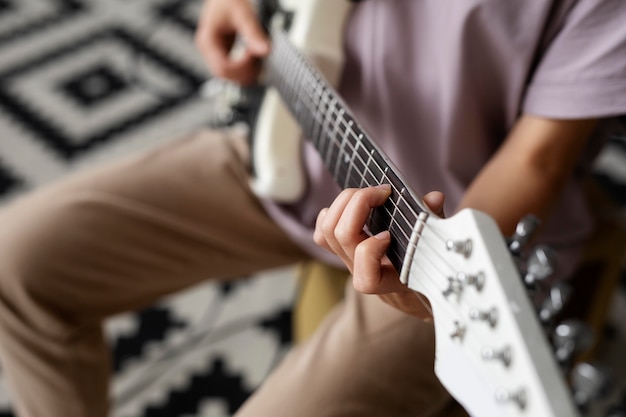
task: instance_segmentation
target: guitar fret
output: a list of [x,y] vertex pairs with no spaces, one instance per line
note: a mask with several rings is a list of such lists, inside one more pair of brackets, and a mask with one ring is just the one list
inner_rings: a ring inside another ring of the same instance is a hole
[[[384,210],[373,210],[368,222],[368,228],[372,234],[376,234],[384,230],[388,230],[396,238],[391,241],[387,254],[393,265],[400,270],[404,256],[406,244],[406,239],[403,238],[402,229],[397,222],[390,222],[389,217]],[[388,202],[384,206],[388,208]]]
[[316,93],[317,79],[316,81],[314,74],[310,72],[305,76],[308,82],[304,87],[308,92],[308,95],[313,106],[310,114],[309,115],[309,124],[308,129],[309,137],[313,137],[315,128],[319,125],[316,122],[316,118],[319,112],[319,99]]
[[[311,141],[315,144],[317,148],[320,143],[320,139],[325,136],[325,120],[326,114],[327,102],[324,96],[323,87],[320,83],[319,78],[315,77],[313,89],[314,94],[315,108],[315,127],[311,135]],[[320,94],[320,88],[322,91]],[[320,113],[321,115],[321,121],[320,118]]]
[[332,132],[331,130],[334,125],[336,100],[332,97],[328,107],[329,109],[326,115],[325,119],[325,123],[323,136],[323,140],[317,147],[320,157],[324,156],[324,150],[327,146],[331,146],[332,139]]
[[364,136],[362,132],[354,121],[350,119],[348,122],[348,127],[346,132],[342,138],[342,142],[339,147],[339,156],[336,162],[334,172],[336,181],[345,188],[353,186],[350,182],[350,176],[354,168],[354,164],[360,159],[360,155],[355,155],[355,151],[360,145]]
[[[310,136],[311,129],[312,125],[312,119],[311,114],[314,114],[315,110],[313,105],[312,107],[313,101],[308,90],[308,74],[305,72],[304,76],[299,76],[299,79],[303,78],[307,81],[299,83],[299,91],[303,91],[307,94],[300,94],[300,100],[308,111],[307,113],[300,116],[303,120],[302,124],[304,132],[306,136]],[[300,73],[305,68],[303,62],[300,65]]]
[[[361,181],[359,185],[359,188],[364,186],[368,186],[373,184],[373,181],[368,182],[364,182],[365,176],[367,173],[371,174],[372,172],[370,168],[370,164],[373,160],[372,156],[374,152],[373,148],[369,153],[368,151],[367,162],[365,163],[365,167],[364,172],[361,178]],[[365,146],[362,147],[365,148]]]
[[403,198],[397,202],[398,212],[405,218],[407,222],[416,223],[419,217],[413,214],[414,210],[410,207],[410,202],[403,195]]
[[[298,83],[294,86],[296,87],[294,91],[295,95],[294,100],[296,108],[296,113],[298,121],[301,119],[302,105],[302,99],[303,95],[301,93],[302,83]],[[295,79],[301,79],[302,64],[299,61],[295,69]]]
[[328,118],[330,111],[332,102],[329,99],[329,93],[324,87],[323,92],[323,98],[325,105],[321,127],[321,131],[316,144],[319,150],[319,143],[321,138],[325,139],[325,140],[329,138],[328,129]]
[[332,157],[328,166],[332,171],[334,173],[334,177],[338,183],[342,184],[343,174],[340,168],[344,166],[343,164],[344,160],[341,155],[345,154],[344,148],[354,133],[352,129],[354,125],[354,121],[347,119],[349,118],[344,118],[346,126],[340,140],[339,146],[335,147],[336,151],[333,155],[334,159]]
[[[362,176],[366,169],[366,166],[363,160],[358,154],[359,149],[361,149],[363,145],[361,140],[358,140],[355,145],[352,151],[350,164],[353,169],[349,174],[346,179],[344,184],[344,188],[353,187],[360,187]],[[353,180],[353,172],[358,175],[357,179]]]
[[345,144],[349,134],[351,131],[349,126],[344,132],[344,133],[341,137],[341,141],[338,147],[334,163],[330,165],[334,174],[334,178],[339,179],[340,181],[339,171],[343,161],[342,155]]
[[376,159],[376,153],[373,149],[370,154],[370,160],[375,163],[368,165],[369,170],[376,180],[372,183],[366,184],[370,186],[380,184],[385,174],[382,167],[379,164]]
[[[332,129],[331,139],[336,140],[339,136],[338,132],[341,127],[341,123],[343,119],[345,111],[344,109],[340,109]],[[330,146],[332,142],[329,142],[329,145],[324,154],[324,160],[327,167],[332,170],[332,166],[330,163],[330,159],[332,154],[333,146]]]
[[[316,111],[315,118],[319,115],[321,109],[322,113],[324,108],[320,109],[323,104],[322,95],[318,91],[319,81],[316,76],[314,91],[315,90],[314,98]],[[321,125],[318,121],[318,123],[314,123],[313,131],[309,139],[312,141],[315,141],[315,139],[320,133]]]
[[[398,213],[398,205],[399,201],[403,198],[402,194],[404,193],[405,189],[403,188],[397,195],[397,197],[393,203],[392,204],[393,208],[390,214],[390,223],[397,222],[396,217]],[[393,197],[393,193],[392,191],[392,195]]]
[[351,186],[351,175],[355,166],[355,156],[354,151],[359,145],[363,137],[363,135],[357,127],[355,132],[356,138],[354,144],[351,148],[352,150],[349,154],[347,151],[344,155],[344,160],[346,168],[346,172],[343,178],[342,184],[343,188],[347,188]]

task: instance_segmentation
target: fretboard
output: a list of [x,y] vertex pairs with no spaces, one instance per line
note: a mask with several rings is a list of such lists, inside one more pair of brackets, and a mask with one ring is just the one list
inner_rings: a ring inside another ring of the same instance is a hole
[[334,90],[317,70],[290,42],[281,30],[272,34],[273,46],[265,66],[269,83],[277,89],[286,105],[301,126],[304,136],[314,145],[336,182],[343,188],[359,188],[386,183],[391,184],[392,194],[382,207],[373,211],[368,226],[370,232],[374,234],[384,230],[390,230],[392,242],[387,255],[399,272],[402,265],[413,227],[423,209],[419,200],[411,192],[388,159],[370,138]]

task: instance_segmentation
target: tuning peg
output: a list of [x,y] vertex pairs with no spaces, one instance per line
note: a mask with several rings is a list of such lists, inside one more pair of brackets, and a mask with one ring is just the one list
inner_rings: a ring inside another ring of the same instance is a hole
[[594,338],[593,332],[587,324],[576,320],[566,320],[554,329],[553,340],[554,347],[557,360],[565,367],[570,363],[573,358],[574,354],[582,352],[588,349],[593,342]]
[[539,315],[540,321],[544,324],[549,324],[557,314],[561,312],[571,295],[572,289],[570,285],[563,283],[558,283],[552,287],[551,287],[539,310]]
[[509,249],[514,256],[520,256],[523,248],[528,242],[536,230],[541,221],[535,215],[526,215],[517,225],[514,233],[509,240]]
[[584,362],[581,362],[574,367],[571,377],[574,399],[578,407],[584,412],[588,409],[592,401],[599,399],[607,395],[610,391],[613,384],[613,376],[608,370],[597,365]]
[[539,245],[532,250],[526,262],[526,271],[524,274],[524,282],[527,287],[531,288],[535,288],[536,284],[548,277],[554,272],[556,263],[556,254],[549,246]]

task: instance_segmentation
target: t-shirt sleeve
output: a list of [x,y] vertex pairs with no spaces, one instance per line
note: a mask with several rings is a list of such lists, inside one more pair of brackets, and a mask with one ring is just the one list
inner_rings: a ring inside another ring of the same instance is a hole
[[524,112],[540,116],[567,119],[574,118],[605,117],[626,114],[626,0],[579,0],[567,13],[539,58],[529,83],[522,106]]

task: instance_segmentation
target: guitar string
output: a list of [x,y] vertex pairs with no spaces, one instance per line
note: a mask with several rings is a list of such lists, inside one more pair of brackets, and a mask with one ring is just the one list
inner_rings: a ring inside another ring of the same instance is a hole
[[[407,207],[412,211],[415,218],[412,222],[407,219],[405,215],[404,210],[400,209],[401,214],[405,217],[406,225],[409,227],[416,222],[417,216],[410,206]],[[307,105],[309,108],[309,110],[318,121],[318,125],[326,125],[326,119],[320,120],[318,114],[312,109]],[[361,161],[365,166],[366,170],[368,170],[371,175],[375,177],[375,176],[367,166],[368,164],[362,158],[360,154],[357,151],[355,154]],[[285,85],[286,89],[288,90],[288,94],[293,97],[297,94],[291,89],[289,85]],[[402,226],[397,219],[393,218],[392,221],[395,220],[400,227]],[[361,173],[362,180],[365,179],[365,175]],[[354,151],[356,149],[349,144],[350,148]],[[313,137],[311,141],[315,143],[316,139]],[[380,172],[384,171],[379,167]],[[340,122],[344,122],[343,120],[339,120]],[[319,138],[317,140],[319,143]],[[327,129],[321,128],[325,130]],[[392,201],[394,204],[396,203]],[[318,136],[320,135],[313,135]],[[311,102],[313,105],[312,101]],[[387,213],[390,214],[392,213]]]
[[[281,90],[288,95],[292,99],[297,98],[298,94],[294,90],[289,83],[285,82],[286,77],[282,76],[284,77],[279,77],[279,79],[275,80],[275,84],[280,84]],[[281,68],[292,68],[287,66],[281,65],[283,56],[279,56],[278,59],[279,62],[275,65]],[[313,116],[316,117],[321,124],[326,125],[326,120],[322,121],[319,120],[318,115],[309,108],[310,111]],[[316,133],[314,129],[313,139],[315,140]],[[428,310],[431,308],[427,306],[426,303],[423,303]],[[274,68],[278,74],[277,68]],[[299,73],[300,68],[297,69],[298,73]],[[305,103],[306,106],[309,107],[308,104]],[[405,232],[401,229],[402,233]],[[321,128],[325,130],[327,129]],[[393,221],[393,216],[392,219]]]
[[[313,88],[317,97],[313,101],[322,101],[322,107],[323,111],[327,110],[328,103],[324,95],[325,89],[316,73],[312,72],[317,80],[313,79]],[[339,148],[335,168],[335,176],[337,176],[338,166],[340,170],[345,172],[345,178],[344,187],[350,182],[351,168],[354,168],[353,158],[349,158],[350,161],[348,167],[344,169],[345,164],[340,164],[342,148]],[[428,287],[436,287],[435,292],[440,291],[438,280],[427,279],[425,280],[418,280],[421,286],[423,286],[428,294]],[[411,259],[412,267],[416,266],[417,272],[421,271],[420,275],[430,278],[431,272],[428,270],[427,265],[423,265],[419,262],[416,262]],[[371,13],[372,18],[370,21],[370,27],[373,29],[375,35],[377,32],[377,24],[376,13]],[[418,217],[410,204],[407,204],[412,213],[413,221],[421,223],[424,228],[426,223]],[[419,297],[421,303],[434,318],[434,314],[431,305]],[[373,51],[372,56],[376,56],[376,53],[378,37],[374,36],[371,45]],[[359,187],[361,187],[364,179],[368,171],[360,173]],[[363,145],[359,139],[355,144],[352,153],[359,152],[357,151],[359,144]],[[404,219],[405,221],[410,222],[404,212],[400,209],[400,214]],[[346,129],[350,131],[348,135],[352,135],[352,127],[350,123]],[[398,193],[398,200],[405,198],[402,192]],[[343,134],[342,146],[345,143],[347,135]],[[422,248],[424,248],[424,240],[420,234],[419,240],[422,240]],[[348,146],[352,148],[352,144],[348,139]],[[390,214],[392,221],[395,218],[394,214]],[[424,255],[425,251],[422,250],[418,255]],[[449,306],[445,305],[438,308],[443,308],[447,309]],[[372,173],[373,179],[377,179],[376,175]],[[400,227],[401,231],[404,233],[403,227]],[[340,116],[341,122],[344,118]],[[400,184],[404,187],[402,180]],[[378,164],[375,160],[375,165],[378,166]],[[358,135],[355,131],[353,135]],[[440,270],[435,272],[440,274]],[[436,303],[433,299],[431,302]],[[366,168],[370,167],[366,164]],[[384,172],[380,172],[381,174],[385,174]],[[321,89],[321,94],[319,90],[319,89]],[[426,256],[424,257],[428,258],[430,257]]]
[[[429,284],[435,287],[435,292],[441,293],[441,288],[435,280],[429,279],[430,275],[430,270],[429,272],[425,265],[420,264],[416,263],[413,263],[412,267],[416,267],[422,271],[425,275],[426,279],[424,280],[420,280],[423,285]],[[451,303],[446,299],[444,303],[441,303],[441,308],[451,311],[450,310],[457,312],[461,312],[461,306],[451,305]],[[463,341],[464,344],[470,344],[474,347],[478,347],[475,352],[479,352],[479,357],[481,356],[480,353],[485,346],[481,347],[474,343],[469,342],[475,340],[472,338],[470,338],[470,341],[464,340]],[[428,246],[431,251],[438,257],[441,258],[441,257],[431,244],[424,247]],[[313,117],[317,118],[317,114],[305,103],[305,104],[313,116]],[[436,264],[432,262],[431,257],[424,257],[428,259],[434,268],[437,269]],[[385,210],[391,217],[391,221],[393,222],[395,218],[389,212],[386,208]],[[425,302],[422,301],[422,303],[432,314],[432,311]],[[460,317],[463,321],[468,320],[464,317],[467,317],[464,313]],[[445,260],[444,263],[445,267],[452,268]],[[415,214],[412,207],[408,206],[408,209],[412,211],[415,216]],[[357,152],[356,154],[361,160],[361,162],[364,162],[361,157]],[[441,236],[437,236],[441,241],[445,240]],[[291,93],[296,93],[290,87],[289,89]],[[323,131],[323,127],[325,123],[325,119],[321,125]],[[396,189],[399,196],[403,195]],[[404,213],[401,209],[400,211],[404,218]],[[404,231],[400,226],[402,233],[406,235]],[[384,173],[384,171],[378,166],[379,170]],[[345,120],[341,120],[338,122],[344,122],[345,124]],[[311,103],[315,105],[314,101],[310,101]],[[391,186],[395,188],[394,184],[390,184]],[[379,164],[374,160],[375,165]],[[365,165],[366,169],[368,169],[368,165]],[[312,100],[312,96],[311,98],[309,94],[309,99]],[[404,221],[407,221],[406,216]],[[373,173],[370,174],[375,177]],[[334,140],[332,137],[329,139]],[[321,87],[324,88],[323,84]],[[329,133],[327,132],[321,132],[324,133]],[[393,201],[391,202],[395,205]],[[396,221],[398,225],[400,224]],[[351,149],[354,151],[354,148]],[[360,175],[363,177],[363,174]],[[307,82],[309,81],[307,78]],[[315,92],[318,93],[318,91]],[[288,86],[283,86],[286,87]],[[428,228],[431,229],[433,228]],[[406,246],[405,249],[406,251]]]
[[[400,231],[402,234],[405,241],[398,239],[401,247],[406,251],[407,245],[409,238],[406,233],[402,228],[400,223],[394,215],[384,208],[386,212],[391,215],[391,219],[392,223],[390,228],[393,228],[393,221],[400,227]],[[293,98],[302,98],[302,94],[299,94],[294,91],[289,84],[285,84],[284,79],[286,78],[282,77],[280,78],[283,89],[286,89],[288,94]],[[309,107],[307,103],[304,103],[309,110],[312,115],[317,118],[317,115],[315,111]],[[442,273],[440,270],[440,274],[450,276],[450,273]],[[405,213],[400,208],[399,212],[404,216]],[[398,258],[403,260],[403,256],[398,256]],[[397,209],[397,205],[392,200],[392,204],[396,205]],[[281,66],[282,68],[286,68],[288,66]],[[403,193],[399,193],[401,197]],[[442,259],[445,264],[447,262]],[[311,104],[315,104],[311,101],[310,102]],[[395,255],[398,255],[397,250]],[[438,257],[440,257],[436,251]],[[300,68],[298,71],[302,70]],[[379,168],[382,172],[383,170]],[[405,216],[405,221],[407,221]],[[358,154],[356,155],[361,157]],[[331,139],[332,141],[332,136]]]
[[[399,226],[400,230],[403,235],[402,238],[405,240],[399,239],[399,240],[406,248],[406,243],[409,241],[408,237],[402,228],[402,226],[396,217],[393,216],[391,212],[384,207],[382,208],[390,215],[391,219],[391,228],[393,228],[395,222]],[[313,113],[313,115],[320,123],[319,116]],[[395,205],[397,204],[391,199],[390,202]],[[292,94],[294,92],[289,90],[288,94]],[[405,217],[405,219],[405,220],[409,226],[409,222]],[[403,210],[399,210],[402,214],[404,216]],[[365,175],[362,175],[362,178],[365,179]],[[411,222],[410,224],[415,224],[415,222]]]
[[[408,246],[410,239],[403,228],[401,223],[398,218],[385,207],[382,208],[390,217],[391,223],[390,228],[393,228],[393,223],[396,223],[402,234],[403,239],[399,239],[400,246],[406,250]],[[394,207],[394,212],[399,212],[405,222],[406,226],[412,229],[417,220],[417,216],[410,205],[407,205],[407,208],[412,211],[414,216],[416,217],[414,221],[409,221],[406,217],[406,213],[396,202],[391,199],[390,202]],[[297,94],[296,92],[283,82],[283,87],[289,90],[288,93],[293,98],[298,98],[302,99],[302,94]],[[374,173],[366,167],[370,164],[363,161],[359,153],[353,153],[357,156],[370,172],[369,173],[376,178]],[[315,110],[310,108],[306,103],[304,103],[313,117],[320,121]],[[398,190],[394,184],[390,184],[395,190],[398,196],[404,198],[402,190]],[[374,163],[378,168],[384,175],[384,171],[374,159]],[[443,237],[439,236],[440,240],[444,243],[445,239]],[[349,143],[348,145],[354,152],[354,148]],[[330,136],[330,141],[334,140],[333,136],[327,135]],[[361,174],[362,180],[365,179],[365,175]],[[311,99],[309,103],[315,105]],[[338,120],[341,122],[346,122],[343,120]],[[325,122],[321,122],[321,124],[325,124]],[[399,197],[398,201],[401,201]]]
[[[288,93],[293,96],[295,92],[296,98],[301,98],[302,96],[301,94],[297,94],[293,89],[289,88],[291,86],[283,84],[283,88],[288,89]],[[313,117],[317,118],[317,116],[316,112],[311,109],[305,102],[304,104],[306,105],[310,112]],[[408,238],[402,228],[400,228],[402,233],[403,233],[405,238]],[[441,291],[441,289],[439,285],[435,284],[438,290]],[[392,215],[391,217],[392,221],[396,218]],[[436,264],[431,261],[431,262],[436,269]],[[437,251],[433,249],[433,253],[437,254]],[[445,273],[441,275],[446,275],[450,276],[451,275]],[[450,265],[445,265],[449,268],[451,268]],[[443,264],[447,264],[445,260]],[[311,104],[315,104],[311,101],[310,102]],[[399,212],[404,215],[402,211]],[[421,269],[425,269],[424,268],[420,266]],[[440,275],[441,274],[441,270],[439,270]],[[402,196],[402,194],[399,195]],[[427,278],[428,279],[430,280],[431,279]],[[318,121],[319,123],[319,118]]]
[[[364,160],[358,150],[358,147],[360,143],[359,137],[355,135],[353,131],[346,131],[345,133],[349,134],[356,142],[355,147],[348,141],[348,146],[352,151],[354,155],[360,159],[360,162],[363,164],[366,171],[365,174],[361,174],[361,184],[368,173],[376,178],[375,174],[373,172],[369,167],[369,162],[373,160],[374,164],[383,175],[386,175],[386,170],[381,167],[374,158],[369,158],[367,162]],[[390,183],[394,190],[398,195],[403,197],[407,203],[406,208],[412,212],[414,219],[410,220],[406,218],[406,213],[395,201],[391,200],[394,205],[394,209],[396,209],[403,216],[406,223],[406,227],[412,228],[413,223],[414,224],[418,217],[410,203],[404,196],[403,191],[399,189],[392,183]],[[328,130],[322,127],[326,125],[326,117],[320,121],[318,112],[313,108],[304,103],[308,109],[310,113],[318,122],[317,126],[321,126],[322,133],[326,133],[326,135],[329,139],[337,144],[337,142],[333,136],[329,134]],[[300,90],[297,92],[290,88],[290,85],[285,85],[286,89],[288,89],[291,97],[295,99],[299,98],[302,99],[302,94],[298,94]],[[310,83],[310,73],[306,80],[310,86],[317,87],[324,89],[324,87],[319,79],[315,80],[318,83]],[[316,97],[317,99],[321,98],[328,103],[327,98],[329,96],[327,93],[327,97],[316,88]],[[319,134],[315,136],[315,130],[313,130],[314,135],[310,138],[314,144],[319,141],[321,137]],[[308,102],[314,106],[316,105],[309,91],[305,90],[307,94]],[[343,118],[338,118],[335,122],[335,127],[339,124],[343,123],[345,126],[346,122]],[[401,229],[402,225],[394,215],[391,220],[396,222]],[[341,113],[337,113],[334,109],[331,109],[331,113],[341,117],[343,114],[343,110]],[[294,58],[299,58],[295,51],[291,53],[296,57]],[[328,161],[328,157],[326,157],[326,162],[330,169],[330,164]],[[307,63],[303,62],[300,62],[301,66]],[[337,163],[341,159],[338,155]],[[327,92],[332,90],[326,87]],[[447,240],[442,237],[441,238],[442,242],[443,241]],[[349,129],[352,127],[348,124],[347,128]],[[362,144],[361,143],[361,148],[366,149]],[[387,210],[386,210],[388,214],[393,215]],[[349,175],[346,175],[348,181],[349,179]],[[286,45],[290,45],[289,44],[283,41]],[[373,151],[377,151],[374,148]],[[316,130],[319,132],[319,129]]]

